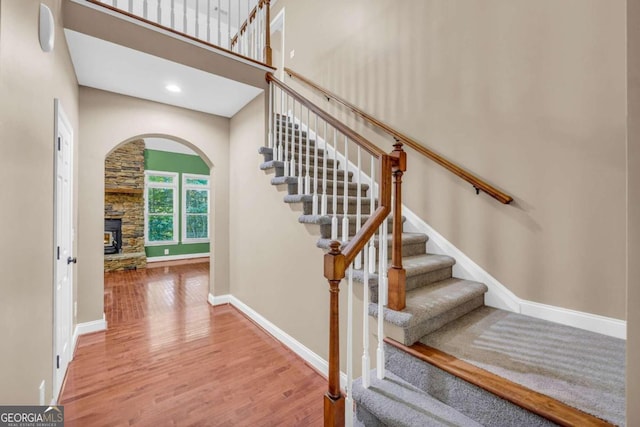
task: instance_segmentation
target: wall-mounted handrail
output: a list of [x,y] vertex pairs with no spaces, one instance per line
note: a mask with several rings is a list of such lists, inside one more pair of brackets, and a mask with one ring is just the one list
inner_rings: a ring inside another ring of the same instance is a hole
[[291,77],[296,79],[309,86],[315,90],[321,93],[326,97],[334,100],[365,120],[383,130],[390,135],[396,140],[401,142],[427,157],[462,179],[470,183],[478,192],[482,191],[504,204],[510,204],[514,199],[509,195],[501,191],[475,175],[420,144],[420,143],[396,130],[384,123],[378,120],[353,104],[332,92],[320,86],[303,76],[288,68],[284,68],[285,72]]

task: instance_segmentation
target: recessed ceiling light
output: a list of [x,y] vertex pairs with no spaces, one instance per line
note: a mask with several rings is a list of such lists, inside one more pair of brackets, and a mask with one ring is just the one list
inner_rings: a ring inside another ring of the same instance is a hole
[[179,93],[181,92],[181,88],[178,86],[174,84],[167,84],[165,87],[166,90],[173,93]]

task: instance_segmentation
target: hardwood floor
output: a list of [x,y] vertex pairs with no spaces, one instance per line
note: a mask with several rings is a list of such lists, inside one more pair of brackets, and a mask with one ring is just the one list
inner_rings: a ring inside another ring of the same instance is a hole
[[60,402],[65,408],[65,426],[299,426],[322,425],[323,395],[326,390],[326,380],[285,347],[230,306],[211,307],[207,302],[209,270],[207,263],[105,274],[105,309],[109,330],[79,337],[75,357],[69,367]]

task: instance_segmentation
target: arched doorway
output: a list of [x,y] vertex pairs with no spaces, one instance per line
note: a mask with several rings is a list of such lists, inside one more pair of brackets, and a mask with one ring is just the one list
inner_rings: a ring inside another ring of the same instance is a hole
[[132,138],[116,146],[105,157],[104,272],[146,268],[147,263],[197,259],[210,256],[211,234],[211,162],[185,143],[169,136],[146,136]]

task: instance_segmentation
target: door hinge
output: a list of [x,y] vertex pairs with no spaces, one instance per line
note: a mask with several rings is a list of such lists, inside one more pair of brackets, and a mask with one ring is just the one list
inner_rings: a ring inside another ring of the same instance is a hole
[[57,246],[57,260],[61,259],[60,258],[60,248],[61,247]]
[[61,139],[59,136],[57,139],[57,148],[59,152],[61,149]]
[[61,368],[60,367],[60,355],[57,355],[56,357],[56,361],[57,369]]

